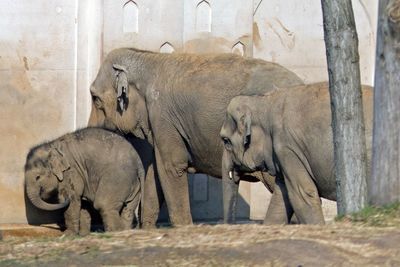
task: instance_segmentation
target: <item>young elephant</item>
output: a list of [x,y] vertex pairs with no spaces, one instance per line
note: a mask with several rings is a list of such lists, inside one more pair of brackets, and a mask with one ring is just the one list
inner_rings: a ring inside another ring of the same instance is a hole
[[[220,135],[229,154],[235,168],[244,168],[249,171],[266,171],[271,175],[276,177],[276,185],[266,217],[265,222],[270,223],[287,223],[294,210],[299,223],[308,223],[323,224],[324,220],[321,207],[320,197],[336,201],[336,184],[334,176],[334,158],[329,91],[327,82],[287,89],[280,89],[261,96],[240,96],[233,98],[227,109],[227,115],[221,130]],[[367,162],[370,163],[372,139],[373,93],[371,88],[363,86],[363,98],[367,151]],[[222,171],[233,171],[226,169]]]
[[[135,149],[122,137],[112,132],[96,128],[86,128],[63,136],[53,141],[42,144],[30,150],[27,156],[25,168],[25,183],[27,195],[33,204],[39,208],[46,210],[54,210],[67,207],[64,213],[67,233],[79,234],[80,229],[88,229],[87,222],[87,212],[81,211],[81,200],[92,202],[94,208],[100,212],[106,231],[117,231],[131,228],[134,212],[140,201],[140,191],[144,181],[144,171],[142,163]],[[61,203],[53,204],[43,201],[54,199]],[[80,215],[86,222],[80,225]]]

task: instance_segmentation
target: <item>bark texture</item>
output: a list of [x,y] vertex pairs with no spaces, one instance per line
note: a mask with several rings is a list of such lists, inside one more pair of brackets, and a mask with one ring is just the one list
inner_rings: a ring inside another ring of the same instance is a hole
[[339,215],[358,211],[365,206],[367,199],[367,188],[366,184],[367,164],[364,123],[360,77],[358,46],[358,40],[351,0],[321,0],[323,13],[324,30],[329,77],[329,81],[332,115],[332,122],[334,146],[335,174],[337,185],[337,202]]
[[382,205],[400,201],[400,178],[399,174],[400,168],[400,88],[400,0],[381,0],[379,4],[376,62],[374,100],[374,119],[372,175],[369,183],[369,204]]

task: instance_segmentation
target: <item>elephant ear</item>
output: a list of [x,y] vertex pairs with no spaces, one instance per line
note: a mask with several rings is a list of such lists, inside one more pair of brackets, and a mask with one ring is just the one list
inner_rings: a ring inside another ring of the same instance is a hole
[[70,167],[69,163],[61,151],[57,148],[52,148],[50,152],[49,159],[49,163],[51,171],[57,178],[60,182],[63,181],[63,172],[69,169]]
[[116,91],[117,97],[118,111],[122,114],[127,108],[129,100],[128,97],[128,90],[129,88],[127,75],[127,71],[125,67],[117,64],[113,64],[113,67],[116,72]]
[[238,122],[238,129],[240,134],[243,135],[243,144],[245,147],[249,145],[250,144],[251,136],[251,112],[249,108],[247,107],[245,107],[243,112],[240,116],[240,118]]

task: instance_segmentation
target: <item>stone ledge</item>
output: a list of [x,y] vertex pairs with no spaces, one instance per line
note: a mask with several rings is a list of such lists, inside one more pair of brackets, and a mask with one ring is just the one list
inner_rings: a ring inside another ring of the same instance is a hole
[[25,224],[0,224],[0,241],[2,238],[11,237],[53,237],[60,236],[63,234],[58,225],[53,224],[49,225],[40,225],[40,226]]

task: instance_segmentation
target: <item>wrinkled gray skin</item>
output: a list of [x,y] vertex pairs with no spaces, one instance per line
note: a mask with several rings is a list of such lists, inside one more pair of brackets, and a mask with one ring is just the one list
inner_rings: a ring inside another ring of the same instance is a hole
[[[139,182],[144,181],[144,170],[140,159],[134,148],[122,137],[105,129],[87,128],[63,136],[53,141],[35,147],[28,154],[25,167],[25,181],[27,196],[36,207],[46,210],[54,210],[67,207],[64,213],[67,234],[86,234],[90,229],[90,216],[87,210],[81,209],[81,200],[92,202],[94,208],[100,212],[106,231],[117,231],[131,228],[135,210],[140,201],[141,195],[140,190],[142,186]],[[59,203],[53,204],[44,201],[56,198]]]
[[[244,58],[231,54],[207,55],[179,54],[162,54],[125,48],[111,51],[103,63],[91,88],[94,103],[92,113],[97,119],[91,119],[91,125],[101,126],[126,133],[132,133],[136,136],[146,138],[153,141],[158,173],[169,211],[171,223],[176,226],[193,223],[190,211],[187,172],[205,173],[217,177],[221,177],[221,162],[223,147],[218,135],[224,118],[227,105],[234,96],[258,94],[278,87],[302,84],[301,80],[293,73],[278,65],[261,60]],[[223,177],[224,193],[237,190],[237,184],[232,183],[227,177]],[[153,224],[156,220],[147,215],[145,206],[143,220]],[[152,187],[148,186],[146,178],[145,193],[148,204],[147,196],[156,194],[147,191]],[[226,207],[234,203],[225,200]]]
[[[269,224],[277,224],[288,223],[290,217],[294,211],[299,222],[310,224],[323,224],[324,220],[321,207],[320,197],[336,201],[336,184],[334,176],[333,144],[332,135],[329,91],[327,82],[293,88],[276,90],[263,96],[240,96],[232,99],[227,109],[227,114],[220,133],[225,149],[232,161],[233,168],[244,168],[250,171],[262,171],[276,177],[276,184],[264,223]],[[363,100],[367,147],[367,162],[370,163],[372,139],[373,94],[371,87],[363,86]]]

